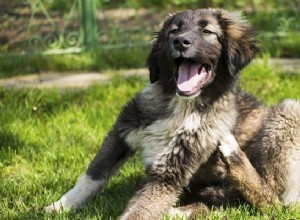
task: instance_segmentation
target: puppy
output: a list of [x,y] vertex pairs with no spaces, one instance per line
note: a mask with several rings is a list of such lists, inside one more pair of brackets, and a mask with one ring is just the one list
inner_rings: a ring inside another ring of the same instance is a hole
[[[142,151],[142,158],[147,176],[145,183],[130,201],[125,211],[121,216],[121,220],[159,219],[166,214],[182,214],[191,217],[209,210],[209,206],[219,206],[245,200],[261,207],[277,203],[290,204],[299,200],[300,184],[299,159],[299,117],[300,108],[298,102],[290,100],[281,103],[269,110],[256,100],[239,89],[239,71],[254,58],[256,50],[254,29],[237,14],[218,9],[199,9],[182,11],[168,16],[154,39],[147,62],[150,73],[150,83],[125,105],[111,130],[106,137],[99,151],[75,186],[58,200],[46,208],[48,213],[77,208],[100,190],[115,171],[125,162],[128,157],[138,150]],[[183,207],[172,208],[178,200]]]

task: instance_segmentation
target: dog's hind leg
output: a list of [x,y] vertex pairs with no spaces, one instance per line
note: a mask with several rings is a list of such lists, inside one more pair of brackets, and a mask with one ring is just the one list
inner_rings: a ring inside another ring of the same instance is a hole
[[[245,153],[240,149],[233,136],[224,138],[219,148],[223,156],[224,162],[228,165],[230,178],[243,195],[247,201],[259,208],[264,208],[279,203],[285,205],[295,204],[300,203],[300,103],[295,100],[287,99],[272,107],[263,122],[263,126],[256,139],[252,144],[251,148],[254,154],[251,163]],[[252,164],[255,164],[255,169]]]
[[278,198],[271,183],[267,184],[265,180],[258,174],[256,170],[251,163],[246,155],[239,147],[233,135],[230,135],[226,137],[225,136],[219,147],[223,157],[224,162],[228,165],[230,179],[240,192],[247,201],[258,208],[262,209],[274,204],[278,203]]
[[71,209],[76,209],[83,203],[98,192],[107,181],[114,171],[118,169],[124,162],[130,154],[131,150],[120,136],[118,131],[114,125],[114,128],[109,132],[102,145],[102,146],[94,159],[90,164],[87,170],[80,178],[74,187],[66,193],[57,201],[45,208],[48,213],[55,212],[67,211]]
[[262,148],[267,150],[268,156],[265,167],[266,173],[270,176],[272,175],[276,181],[276,185],[280,201],[284,205],[290,205],[296,203],[300,203],[300,102],[291,99],[287,99],[272,107],[266,120],[261,140]]

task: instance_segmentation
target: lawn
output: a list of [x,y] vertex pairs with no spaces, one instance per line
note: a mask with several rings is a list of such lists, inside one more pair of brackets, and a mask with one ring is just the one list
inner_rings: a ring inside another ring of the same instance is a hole
[[[121,213],[129,199],[141,183],[144,175],[138,156],[133,158],[115,175],[104,189],[103,192],[89,202],[78,213],[65,213],[61,215],[47,215],[44,211],[44,207],[58,198],[65,192],[73,186],[80,174],[84,172],[90,161],[96,153],[101,142],[114,121],[122,105],[146,84],[145,78],[134,77],[126,78],[116,75],[109,83],[102,85],[93,85],[85,89],[60,91],[55,89],[0,89],[0,182],[0,219],[102,219],[106,220],[110,218],[114,219]],[[300,98],[300,74],[288,74],[269,68],[264,63],[257,63],[251,65],[243,71],[242,80],[242,87],[257,96],[268,106],[286,97]],[[208,219],[300,219],[300,212],[296,207],[272,209],[262,213],[247,206],[212,212]]]

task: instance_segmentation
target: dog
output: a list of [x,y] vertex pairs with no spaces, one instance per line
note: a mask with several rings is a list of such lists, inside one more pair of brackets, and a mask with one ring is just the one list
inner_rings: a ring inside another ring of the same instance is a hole
[[[170,15],[166,18],[153,41],[147,61],[150,74],[150,83],[125,105],[112,128],[107,135],[99,151],[75,186],[58,200],[46,208],[46,212],[59,212],[63,210],[76,209],[99,191],[111,176],[126,160],[131,155],[139,149],[142,153],[142,158],[147,176],[145,183],[129,202],[120,220],[159,219],[166,215],[184,215],[191,218],[200,213],[208,212],[210,207],[247,202],[261,208],[278,204],[289,205],[300,201],[300,103],[295,100],[285,100],[269,109],[252,97],[239,88],[239,73],[255,56],[257,50],[254,29],[240,15],[219,9],[198,9],[181,11]],[[181,207],[173,207],[180,200]]]

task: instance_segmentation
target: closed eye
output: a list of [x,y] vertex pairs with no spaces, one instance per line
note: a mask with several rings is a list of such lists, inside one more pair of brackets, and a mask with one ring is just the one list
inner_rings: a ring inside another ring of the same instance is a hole
[[170,34],[174,34],[179,32],[179,29],[177,28],[175,28],[171,30],[170,33]]
[[169,34],[175,34],[179,32],[180,30],[180,28],[181,24],[172,24],[171,28],[170,26],[170,30]]
[[209,34],[213,34],[215,33],[207,29],[205,29],[204,28],[203,33]]

